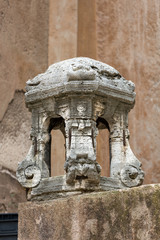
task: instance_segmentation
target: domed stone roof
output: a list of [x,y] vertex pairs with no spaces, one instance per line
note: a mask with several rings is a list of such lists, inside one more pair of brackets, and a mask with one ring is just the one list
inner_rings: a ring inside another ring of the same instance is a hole
[[127,102],[133,102],[135,97],[134,88],[134,84],[130,81],[125,80],[116,69],[104,63],[85,57],[79,57],[62,61],[54,64],[49,67],[46,72],[38,75],[31,80],[27,80],[26,93],[26,102],[32,102],[47,98],[47,97],[58,96],[62,94],[74,93],[78,92],[89,93],[95,92],[93,93],[103,95],[108,95],[114,97],[124,98]]

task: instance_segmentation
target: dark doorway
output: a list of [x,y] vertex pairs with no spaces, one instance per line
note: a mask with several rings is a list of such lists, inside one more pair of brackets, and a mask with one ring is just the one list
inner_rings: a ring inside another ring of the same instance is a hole
[[0,240],[17,240],[18,230],[18,214],[16,213],[12,214],[14,213],[9,213],[7,214],[0,214]]

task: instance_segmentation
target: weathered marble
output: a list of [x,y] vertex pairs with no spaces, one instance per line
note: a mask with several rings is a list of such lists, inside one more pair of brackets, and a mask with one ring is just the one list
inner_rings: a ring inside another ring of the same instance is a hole
[[[141,164],[132,152],[129,145],[128,112],[133,108],[135,100],[134,84],[130,81],[125,80],[118,71],[108,65],[89,58],[73,58],[51,65],[46,72],[37,76],[33,79],[27,81],[26,91],[26,105],[32,113],[32,126],[30,135],[32,144],[27,156],[18,166],[17,175],[19,181],[24,187],[32,189],[27,198],[35,199],[35,195],[46,194],[43,186],[46,182],[47,177],[51,186],[47,194],[55,192],[71,192],[75,190],[94,191],[109,190],[108,185],[109,178],[100,178],[101,168],[96,159],[96,137],[98,133],[98,129],[108,129],[110,133],[110,159],[111,163],[110,170],[111,180],[114,184],[114,188],[121,188],[138,186],[143,183],[144,174],[141,168]],[[64,166],[66,173],[65,182],[63,177],[57,178],[49,178],[51,170],[50,158],[51,150],[51,136],[50,134],[52,129],[60,129],[64,135],[66,140],[66,158]],[[104,187],[101,187],[101,182],[103,182]],[[55,184],[59,184],[57,189]]]

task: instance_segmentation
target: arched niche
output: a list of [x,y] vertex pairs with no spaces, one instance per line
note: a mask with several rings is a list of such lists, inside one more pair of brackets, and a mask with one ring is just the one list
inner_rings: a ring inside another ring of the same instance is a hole
[[47,165],[49,170],[50,176],[54,176],[63,175],[64,173],[64,168],[63,168],[65,160],[65,123],[63,118],[61,117],[57,117],[59,118],[51,118],[48,120],[47,121],[48,126],[47,130],[49,135],[49,140],[45,145],[45,152],[44,159]]

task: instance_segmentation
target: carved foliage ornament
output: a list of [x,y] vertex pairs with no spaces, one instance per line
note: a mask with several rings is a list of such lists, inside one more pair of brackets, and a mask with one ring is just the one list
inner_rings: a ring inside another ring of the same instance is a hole
[[[31,80],[28,80],[26,88],[26,105],[32,113],[31,137],[32,143],[30,150],[26,158],[18,165],[17,174],[18,181],[26,188],[30,189],[28,198],[39,200],[64,196],[72,193],[88,191],[102,191],[137,186],[142,184],[145,175],[141,169],[141,164],[138,159],[134,156],[129,144],[128,116],[128,112],[133,108],[135,100],[134,84],[130,81],[125,80],[118,71],[108,65],[89,58],[74,58],[51,65],[46,72],[37,76]],[[66,143],[66,156],[64,168],[66,172],[66,176],[50,177],[50,156],[51,140],[50,133],[52,129],[60,129],[64,135]],[[101,177],[101,168],[96,159],[96,136],[100,127],[105,127],[109,129],[110,133],[110,145],[111,155],[110,178]]]

